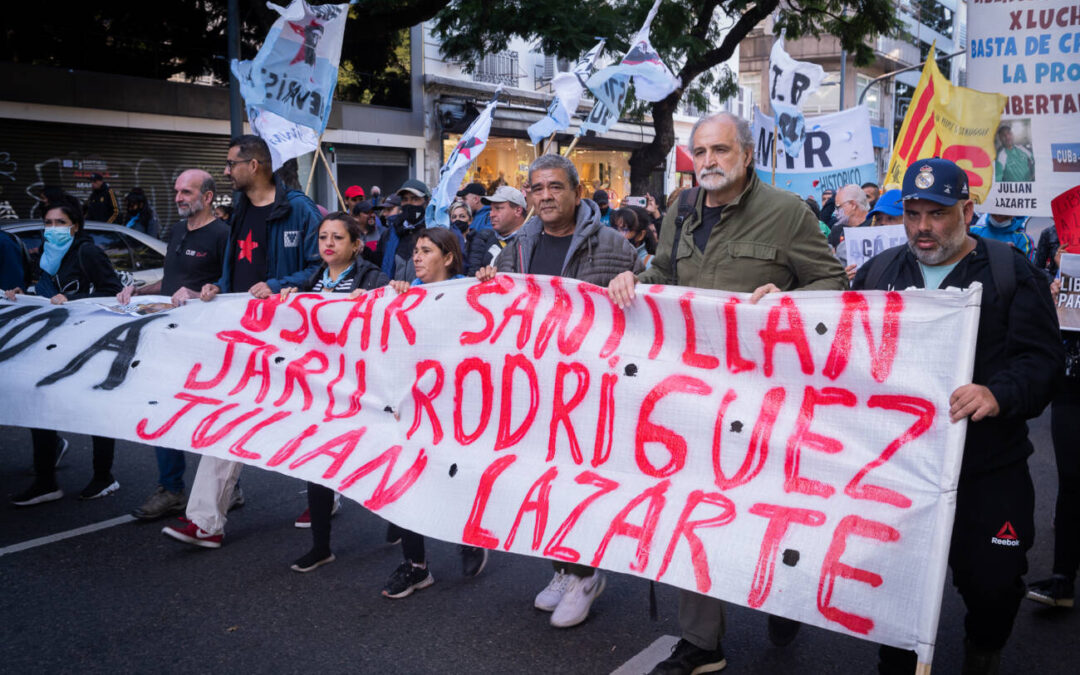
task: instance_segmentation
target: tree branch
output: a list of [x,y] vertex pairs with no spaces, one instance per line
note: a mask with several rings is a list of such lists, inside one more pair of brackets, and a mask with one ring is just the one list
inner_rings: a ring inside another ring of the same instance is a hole
[[764,0],[742,15],[733,27],[729,30],[722,43],[717,47],[704,53],[695,59],[689,59],[684,65],[679,74],[683,82],[690,82],[703,72],[727,60],[747,34],[771,13],[779,5],[779,0]]

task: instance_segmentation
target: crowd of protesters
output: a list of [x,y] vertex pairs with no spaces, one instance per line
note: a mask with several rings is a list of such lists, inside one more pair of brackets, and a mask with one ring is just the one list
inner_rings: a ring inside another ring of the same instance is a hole
[[[698,186],[677,190],[661,209],[653,195],[614,207],[603,189],[586,198],[574,164],[559,155],[542,155],[530,165],[525,189],[467,183],[449,209],[450,229],[424,221],[432,190],[421,180],[409,179],[384,199],[378,186],[345,189],[346,210],[326,213],[300,190],[293,170],[273,172],[268,146],[256,136],[241,136],[230,143],[224,173],[240,197],[229,207],[213,205],[219,190],[208,172],[192,168],[175,179],[175,202],[180,221],[163,227],[137,187],[120,204],[102,176],[94,174],[92,193],[85,205],[56,189],[44,196],[44,243],[37,269],[27,270],[11,235],[0,235],[0,283],[12,302],[36,279],[35,292],[58,304],[89,297],[113,297],[126,304],[134,294],[165,295],[175,305],[232,292],[285,299],[293,292],[349,293],[351,299],[380,286],[404,294],[413,286],[470,277],[484,281],[504,272],[568,277],[603,286],[621,308],[635,302],[636,283],[677,285],[749,293],[751,303],[775,291],[964,287],[977,280],[984,287],[972,385],[961,386],[950,399],[950,418],[969,420],[950,560],[954,583],[967,605],[964,673],[995,673],[1022,597],[1057,606],[1072,606],[1075,575],[1080,563],[1080,461],[1070,447],[1080,433],[1080,340],[1059,331],[1052,296],[1060,291],[1060,247],[1053,226],[1042,232],[1037,247],[1026,231],[1027,219],[988,213],[975,216],[965,172],[948,160],[918,160],[908,170],[901,188],[883,192],[873,182],[824,192],[821,204],[763,183],[753,171],[753,141],[746,121],[722,112],[697,121],[689,138]],[[147,520],[182,514],[163,534],[192,546],[221,548],[229,510],[244,503],[238,463],[204,455],[186,493],[184,452],[157,447],[158,485],[134,515]],[[1032,450],[1025,423],[1051,403],[1053,436],[1060,483],[1055,515],[1055,555],[1052,576],[1025,587],[1026,554],[1033,542],[1034,495],[1026,461]],[[725,668],[723,602],[685,590],[680,595],[681,640],[652,673],[711,673]],[[168,241],[162,281],[141,288],[123,287],[108,258],[84,230],[85,219],[118,223]],[[606,584],[603,572],[585,565],[554,561],[554,577],[534,598],[534,607],[551,613],[551,625],[564,628],[582,623]],[[307,483],[308,508],[294,523],[312,530],[312,546],[291,568],[305,574],[333,561],[330,521],[340,507],[339,495],[316,483]],[[69,444],[53,430],[32,429],[35,481],[11,502],[29,507],[63,498],[54,473]],[[403,557],[381,593],[400,599],[433,584],[421,535],[389,523],[385,540],[401,544]],[[909,242],[845,270],[844,228],[903,224]],[[97,499],[120,488],[111,473],[114,440],[94,437],[93,479],[79,497]],[[879,673],[914,671],[915,653],[881,647]],[[769,616],[769,638],[779,646],[796,639],[799,623]],[[462,572],[476,577],[488,562],[488,550],[462,546]],[[1006,521],[1013,525],[1020,546],[996,547],[987,531]]]

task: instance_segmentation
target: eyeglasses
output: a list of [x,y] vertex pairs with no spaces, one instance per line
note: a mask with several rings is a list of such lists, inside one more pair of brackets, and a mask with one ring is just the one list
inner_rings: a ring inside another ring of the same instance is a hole
[[229,160],[225,160],[225,168],[232,170],[236,165],[244,163],[253,161],[257,162],[260,161],[252,157],[251,159]]
[[853,200],[846,200],[836,205],[836,209],[841,209],[847,204],[852,203],[855,201]]

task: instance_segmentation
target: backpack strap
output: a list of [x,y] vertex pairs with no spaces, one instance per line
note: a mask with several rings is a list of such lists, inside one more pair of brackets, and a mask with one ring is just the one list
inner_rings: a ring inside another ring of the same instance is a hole
[[699,194],[701,190],[700,186],[684,190],[680,195],[677,214],[674,223],[674,236],[670,262],[671,268],[670,285],[678,285],[677,254],[684,222],[694,212]]
[[1010,245],[997,241],[983,238],[987,249],[988,260],[995,288],[1000,302],[1011,304],[1016,288],[1016,276],[1013,258],[1014,253]]
[[903,251],[908,247],[905,243],[888,249],[873,257],[865,263],[867,270],[864,287],[869,290],[876,290],[881,279],[887,268],[902,255]]

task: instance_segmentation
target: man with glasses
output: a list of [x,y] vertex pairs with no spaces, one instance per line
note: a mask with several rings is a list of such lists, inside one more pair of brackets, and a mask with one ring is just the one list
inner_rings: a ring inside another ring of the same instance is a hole
[[839,189],[836,198],[836,218],[829,237],[829,243],[835,249],[843,239],[843,228],[848,227],[858,227],[864,223],[870,210],[870,205],[866,194],[858,184],[849,184]]
[[[312,275],[320,262],[317,249],[317,232],[321,216],[315,204],[300,190],[291,190],[273,174],[269,149],[264,140],[251,134],[235,138],[230,144],[224,172],[239,193],[236,203],[220,279],[201,288],[201,300],[210,301],[219,293],[246,291],[256,298],[265,299],[287,287],[298,286]],[[205,455],[201,460],[187,504],[186,517],[181,524],[165,527],[163,533],[179,541],[206,548],[221,548],[227,510],[244,502],[237,486],[241,464]]]
[[[170,296],[173,305],[182,305],[188,300],[198,298],[203,285],[215,282],[220,278],[230,234],[229,226],[215,216],[212,204],[216,194],[216,185],[210,174],[200,169],[190,169],[180,174],[175,183],[175,203],[182,220],[172,226],[164,263],[164,275],[161,280],[138,289],[128,285],[118,297],[120,304],[127,304],[133,294],[157,294]],[[183,478],[186,466],[184,452],[170,448],[156,447],[156,453],[159,471],[158,487],[142,506],[132,512],[136,518],[152,520],[174,513],[182,513],[187,505]]]

